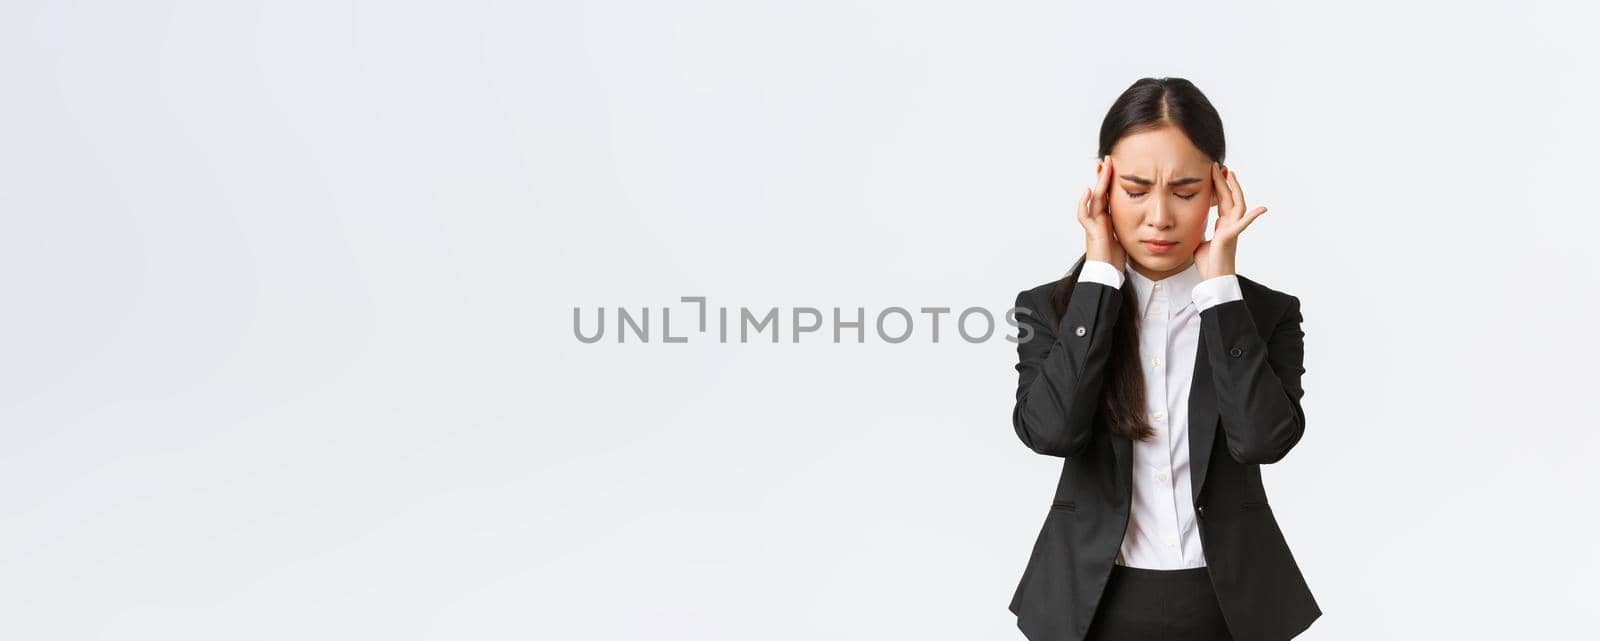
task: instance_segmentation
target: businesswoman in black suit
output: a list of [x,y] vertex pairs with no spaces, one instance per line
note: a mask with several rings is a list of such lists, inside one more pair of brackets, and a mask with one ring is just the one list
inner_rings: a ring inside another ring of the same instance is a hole
[[[1299,299],[1235,273],[1235,256],[1241,232],[1266,211],[1263,206],[1247,210],[1237,174],[1225,168],[1221,118],[1203,94],[1186,79],[1146,77],[1119,96],[1102,123],[1095,182],[1078,201],[1077,219],[1086,231],[1085,251],[1065,277],[1021,292],[1017,297],[1019,376],[1013,419],[1015,434],[1034,452],[1063,459],[1059,483],[1011,604],[1019,628],[1030,641],[1161,640],[1281,641],[1299,635],[1321,614],[1276,521],[1262,484],[1260,465],[1279,462],[1303,437],[1303,336]],[[1204,231],[1212,205],[1219,211],[1209,241]]]

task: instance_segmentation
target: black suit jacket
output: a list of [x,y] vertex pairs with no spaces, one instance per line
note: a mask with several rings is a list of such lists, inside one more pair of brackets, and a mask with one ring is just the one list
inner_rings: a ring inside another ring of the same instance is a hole
[[[1321,614],[1275,519],[1262,484],[1260,465],[1280,461],[1301,438],[1304,430],[1301,377],[1304,372],[1302,319],[1298,299],[1238,275],[1243,300],[1221,303],[1203,311],[1189,402],[1190,471],[1197,524],[1210,576],[1230,631],[1237,641],[1284,641],[1304,631]],[[1063,318],[1057,319],[1050,301],[1054,280],[1017,295],[1019,384],[1013,416],[1014,433],[1034,452],[1063,458],[1058,486],[1010,606],[1024,635],[1032,641],[1081,641],[1088,630],[1126,530],[1132,494],[1132,441],[1107,431],[1100,408],[1103,377],[1124,293],[1100,283],[1077,281]],[[1081,270],[1082,255],[1072,269]]]

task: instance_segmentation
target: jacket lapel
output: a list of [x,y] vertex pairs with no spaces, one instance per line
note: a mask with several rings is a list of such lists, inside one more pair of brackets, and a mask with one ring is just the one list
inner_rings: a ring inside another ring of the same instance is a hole
[[[1214,389],[1204,343],[1202,339],[1198,343],[1189,399],[1189,431],[1188,435],[1192,498],[1193,504],[1198,505],[1215,439],[1218,421]],[[1131,498],[1132,486],[1132,465],[1131,442],[1126,436],[1116,435],[1111,439],[1118,473],[1114,476],[1118,481],[1122,496]]]
[[1206,475],[1218,425],[1218,414],[1216,406],[1215,392],[1203,335],[1197,345],[1189,397],[1189,431],[1188,435],[1192,498],[1193,504],[1200,505],[1199,498]]
[[[1189,400],[1189,430],[1188,439],[1190,451],[1191,490],[1193,503],[1199,506],[1199,500],[1208,468],[1218,426],[1218,414],[1216,406],[1215,391],[1203,335],[1197,342]],[[1111,440],[1118,473],[1113,476],[1117,479],[1121,495],[1131,508],[1132,482],[1132,443],[1127,437],[1116,435]],[[1086,254],[1081,254],[1068,273],[1076,271],[1086,258]],[[1241,293],[1248,298],[1248,287],[1241,282]]]

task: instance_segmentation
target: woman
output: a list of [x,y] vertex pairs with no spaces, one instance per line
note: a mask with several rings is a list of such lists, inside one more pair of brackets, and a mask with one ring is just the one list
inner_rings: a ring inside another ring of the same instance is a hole
[[[1032,451],[1064,459],[1054,499],[1011,603],[1021,631],[1032,641],[1132,640],[1281,641],[1303,632],[1321,613],[1283,537],[1261,484],[1260,465],[1281,461],[1303,435],[1303,339],[1299,299],[1234,273],[1239,234],[1267,209],[1247,210],[1237,174],[1225,168],[1221,118],[1203,94],[1187,80],[1145,78],[1119,96],[1102,123],[1095,182],[1079,201],[1077,218],[1086,231],[1085,252],[1065,277],[1017,295],[1019,382],[1012,422],[1017,435]],[[1210,240],[1204,234],[1211,205],[1219,210]]]

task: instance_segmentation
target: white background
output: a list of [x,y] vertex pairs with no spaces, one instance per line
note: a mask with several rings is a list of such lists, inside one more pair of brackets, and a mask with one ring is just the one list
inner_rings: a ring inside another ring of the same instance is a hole
[[1032,453],[1012,433],[1016,347],[999,336],[975,345],[918,329],[910,341],[833,344],[827,330],[796,343],[689,341],[581,344],[572,333],[572,308],[675,308],[674,335],[691,327],[680,296],[706,296],[713,307],[1009,308],[1017,291],[1059,277],[1083,249],[1070,206],[1092,176],[1098,125],[1115,96],[1140,76],[1185,76],[1207,93],[1226,123],[1229,157],[1251,204],[1271,207],[1242,237],[1238,272],[1303,300],[1308,432],[1289,458],[1263,469],[1276,514],[1325,614],[1302,639],[1592,639],[1600,591],[1595,496],[1596,161],[1595,18],[1554,2],[1451,3],[663,2],[319,2],[7,2],[0,10],[0,292],[0,638],[41,639],[1021,639],[1008,605],[1053,492],[1060,461]]

